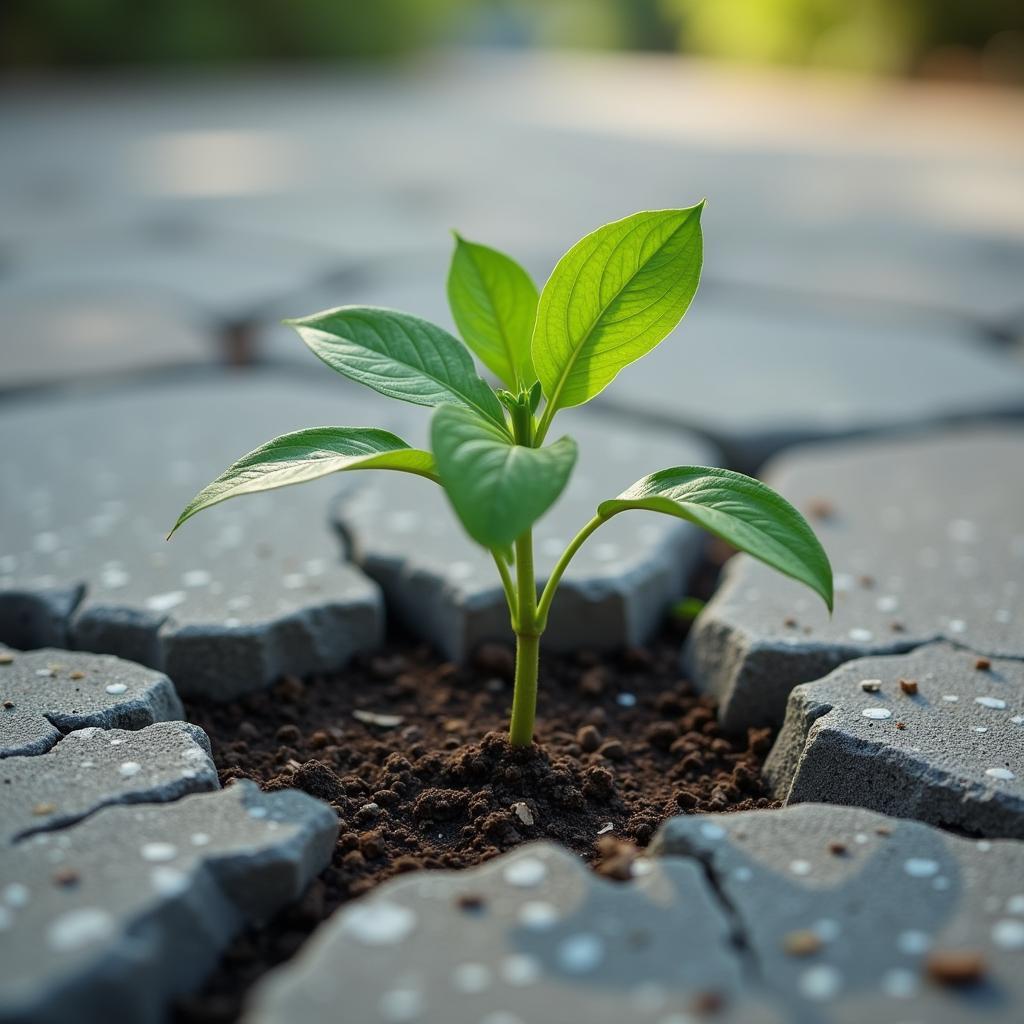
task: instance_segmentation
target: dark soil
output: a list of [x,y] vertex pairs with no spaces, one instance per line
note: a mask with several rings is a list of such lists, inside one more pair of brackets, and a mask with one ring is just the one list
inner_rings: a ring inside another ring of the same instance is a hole
[[427,648],[403,640],[331,677],[285,678],[273,690],[225,706],[192,702],[188,718],[208,731],[223,784],[247,777],[269,790],[294,786],[331,803],[338,813],[340,834],[332,862],[298,906],[287,909],[266,928],[250,930],[237,939],[203,992],[180,1003],[175,1017],[179,1024],[235,1020],[248,987],[265,971],[294,953],[316,925],[340,905],[403,871],[470,867],[528,840],[551,839],[575,851],[610,878],[628,878],[629,861],[667,817],[681,813],[773,807],[759,774],[773,737],[768,729],[752,730],[744,737],[727,737],[718,730],[713,700],[697,695],[679,673],[679,637],[669,632],[651,647],[600,658],[586,653],[543,659],[535,747],[525,750],[510,749],[505,737],[511,701],[512,651],[492,644],[481,649],[472,665],[461,668],[437,658]]

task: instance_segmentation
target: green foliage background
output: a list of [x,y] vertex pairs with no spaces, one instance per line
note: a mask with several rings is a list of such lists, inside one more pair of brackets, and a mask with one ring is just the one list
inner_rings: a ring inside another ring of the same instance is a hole
[[0,7],[0,65],[15,66],[202,63],[276,59],[390,58],[436,42],[486,42],[600,49],[676,50],[749,61],[837,67],[869,72],[910,74],[922,71],[966,69],[984,77],[1024,81],[1024,3],[1019,0],[6,0]]

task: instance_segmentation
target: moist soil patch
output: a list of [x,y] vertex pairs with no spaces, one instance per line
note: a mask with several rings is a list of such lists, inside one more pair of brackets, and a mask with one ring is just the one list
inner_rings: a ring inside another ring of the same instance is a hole
[[247,990],[264,972],[294,954],[316,926],[342,904],[403,871],[469,868],[529,840],[550,839],[568,847],[610,879],[628,878],[630,862],[666,818],[681,813],[736,811],[774,806],[761,779],[761,767],[773,739],[770,729],[753,729],[741,738],[720,733],[712,699],[697,694],[679,671],[680,636],[670,629],[652,646],[599,657],[586,652],[542,658],[536,744],[530,749],[512,749],[505,740],[512,695],[512,649],[486,644],[466,667],[440,660],[426,647],[398,637],[375,656],[360,659],[337,675],[282,679],[273,689],[229,704],[190,703],[187,717],[208,732],[223,785],[247,777],[269,791],[294,786],[330,803],[337,812],[341,830],[332,862],[299,902],[262,929],[249,929],[234,942],[202,992],[179,1002],[175,1019],[181,1024],[237,1020]]

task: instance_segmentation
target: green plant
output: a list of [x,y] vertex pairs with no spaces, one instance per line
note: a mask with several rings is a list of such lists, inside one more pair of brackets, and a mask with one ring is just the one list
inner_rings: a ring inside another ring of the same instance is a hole
[[648,475],[617,496],[603,502],[566,548],[539,593],[534,568],[532,527],[564,490],[576,461],[577,445],[569,436],[544,445],[556,413],[592,400],[628,365],[658,345],[681,320],[698,286],[702,263],[701,204],[692,208],[638,213],[588,234],[561,258],[539,296],[527,273],[505,254],[457,237],[447,286],[452,312],[465,343],[508,388],[495,391],[478,375],[468,350],[446,331],[417,317],[385,309],[349,306],[290,321],[310,349],[334,370],[389,397],[436,408],[431,425],[431,452],[414,449],[388,431],[358,427],[321,427],[284,434],[245,456],[198,494],[184,509],[171,533],[199,511],[227,499],[355,469],[386,469],[416,474],[442,486],[468,535],[492,553],[506,597],[517,647],[510,739],[515,746],[533,742],[539,644],[561,576],[584,541],[612,516],[637,508],[686,519],[815,590],[832,610],[832,575],[827,556],[808,524],[791,505],[759,481],[725,469],[680,466]]

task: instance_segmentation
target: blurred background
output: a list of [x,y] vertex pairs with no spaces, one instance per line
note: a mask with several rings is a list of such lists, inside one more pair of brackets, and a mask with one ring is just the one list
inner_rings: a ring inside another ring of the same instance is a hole
[[854,432],[898,422],[1005,410],[1024,331],[1024,5],[1014,0],[470,0],[7,0],[0,10],[0,394],[12,399],[46,388],[104,384],[135,375],[266,363],[294,373],[322,371],[277,320],[352,301],[397,306],[450,325],[443,292],[452,229],[513,253],[542,281],[561,252],[593,227],[642,208],[690,205],[707,196],[705,281],[679,342],[608,402],[628,414],[694,427],[718,441],[737,462],[756,463],[786,439]]

